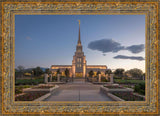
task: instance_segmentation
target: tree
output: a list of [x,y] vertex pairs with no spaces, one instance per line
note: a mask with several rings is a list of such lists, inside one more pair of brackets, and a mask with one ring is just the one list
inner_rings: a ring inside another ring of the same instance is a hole
[[68,69],[66,67],[65,72],[66,77],[68,77],[70,73]]
[[69,70],[66,68],[65,70],[66,82],[68,81],[69,74]]
[[118,76],[122,77],[123,74],[125,70],[123,68],[119,68],[115,70],[114,74]]
[[20,77],[23,77],[24,71],[24,67],[20,65],[17,67],[18,72]]
[[50,74],[51,74],[51,72],[49,68],[47,68],[46,70],[45,68],[45,73]]
[[15,84],[17,79],[18,73],[18,71],[15,67]]
[[143,76],[145,76],[145,73],[143,73]]
[[34,68],[33,71],[32,69],[34,76],[38,76],[37,77],[43,74],[44,73],[43,70],[39,67]]
[[145,73],[143,73],[142,78],[143,81],[145,78]]
[[57,72],[57,74],[61,74],[60,69],[58,69]]
[[99,71],[97,71],[97,76],[100,74],[102,73]]
[[135,69],[130,69],[128,72],[131,76],[137,78],[142,78],[140,77],[144,74],[143,73],[141,69],[133,68]]
[[91,78],[94,74],[94,73],[92,70],[88,73]]
[[112,70],[111,69],[107,69],[105,72],[105,76],[106,74],[110,75],[112,72]]

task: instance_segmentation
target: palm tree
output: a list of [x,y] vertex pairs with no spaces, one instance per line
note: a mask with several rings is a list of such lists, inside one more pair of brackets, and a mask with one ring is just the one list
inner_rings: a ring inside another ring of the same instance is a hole
[[69,71],[66,67],[65,72],[66,77],[68,77],[70,72]]
[[107,69],[105,72],[105,76],[107,73],[110,77],[110,74],[112,74],[112,70],[111,69]]
[[115,70],[114,74],[118,76],[122,77],[123,74],[125,70],[123,68],[119,68]]
[[60,69],[58,69],[57,72],[57,74],[61,74]]
[[97,71],[97,76],[100,74],[102,73],[99,71]]
[[21,78],[23,78],[24,71],[24,67],[20,65],[17,67],[17,68]]
[[49,68],[47,68],[46,70],[45,68],[45,73],[50,74],[51,74],[51,72]]
[[66,82],[67,82],[69,74],[69,71],[66,67],[65,72],[66,78]]
[[92,70],[88,73],[91,78],[94,74],[94,73]]
[[43,74],[43,71],[39,66],[33,69],[34,75],[35,76],[39,77],[40,76]]

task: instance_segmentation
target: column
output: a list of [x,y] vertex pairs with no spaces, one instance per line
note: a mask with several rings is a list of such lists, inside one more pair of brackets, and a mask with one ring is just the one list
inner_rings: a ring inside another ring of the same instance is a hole
[[44,74],[44,79],[45,77],[44,82],[44,83],[48,83],[48,74]]
[[50,74],[50,82],[52,82],[52,74]]
[[113,75],[115,74],[110,74],[110,82],[113,83]]
[[60,74],[57,74],[57,82],[60,82]]
[[100,83],[101,81],[101,74],[98,74],[99,80]]

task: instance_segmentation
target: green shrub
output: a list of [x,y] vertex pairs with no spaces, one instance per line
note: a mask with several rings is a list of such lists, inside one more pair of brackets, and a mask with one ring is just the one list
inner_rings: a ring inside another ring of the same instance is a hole
[[140,83],[136,85],[135,84],[134,91],[135,92],[136,92],[140,94],[145,95],[145,83],[143,82],[141,83]]
[[19,94],[22,93],[22,89],[26,88],[30,88],[32,86],[28,85],[18,85],[20,86],[15,86],[15,94]]
[[22,79],[16,80],[15,85],[33,85],[31,84],[36,85],[40,83],[44,83],[44,78],[39,78],[41,79],[31,79],[33,80],[29,79]]
[[22,90],[18,88],[15,88],[15,94],[19,94],[22,93]]
[[57,77],[55,76],[53,76],[52,79],[52,81],[57,81]]
[[114,75],[116,76],[112,77],[115,79],[122,79],[122,77]]
[[115,84],[116,83],[123,84],[135,84],[144,83],[146,81],[142,80],[129,80],[123,79],[125,80],[119,79],[114,79]]
[[104,82],[109,82],[109,80],[103,79],[103,80],[100,81]]

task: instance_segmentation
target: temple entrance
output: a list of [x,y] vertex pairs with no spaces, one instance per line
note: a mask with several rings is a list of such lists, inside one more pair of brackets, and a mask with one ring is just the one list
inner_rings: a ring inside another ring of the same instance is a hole
[[76,75],[74,76],[79,77],[83,77],[83,73],[76,73]]

